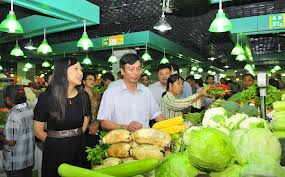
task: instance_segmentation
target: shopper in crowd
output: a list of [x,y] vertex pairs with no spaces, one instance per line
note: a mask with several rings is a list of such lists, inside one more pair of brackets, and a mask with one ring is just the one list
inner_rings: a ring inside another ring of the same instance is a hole
[[269,85],[276,87],[278,89],[280,89],[280,86],[278,80],[277,80],[274,78],[270,78],[269,81]]
[[226,85],[230,87],[231,91],[231,95],[232,95],[239,92],[239,89],[238,84],[237,84],[231,80],[227,80],[226,83]]
[[102,81],[104,85],[106,88],[115,80],[113,74],[109,72],[108,72],[104,74],[103,74],[101,78],[102,78]]
[[[207,97],[202,97],[201,100],[201,108],[209,108],[213,102],[213,100],[211,98]],[[203,80],[201,79],[195,79],[195,87],[197,90],[197,92],[202,92],[200,91],[204,90],[203,85],[204,87]],[[198,112],[202,109],[198,110],[200,109],[193,109],[192,113],[193,112]]]
[[[99,125],[99,121],[97,121],[97,116],[100,103],[102,95],[94,92],[93,89],[95,85],[95,77],[93,73],[87,72],[83,74],[83,85],[84,89],[87,93],[91,102],[91,112],[92,114],[90,118],[88,128],[86,132],[85,131],[86,137],[86,146],[90,147],[94,147],[95,145],[99,143],[99,139],[100,139],[98,135]],[[90,168],[91,168],[91,163],[86,160],[86,166]],[[87,153],[86,156],[87,158]]]
[[[179,97],[184,98],[191,96],[193,94],[192,92],[192,88],[188,82],[185,82],[183,85],[183,89],[180,95],[179,96]],[[180,75],[180,71],[178,70],[180,70],[179,66],[175,63],[172,63],[171,66],[172,74],[176,74]]]
[[157,74],[159,81],[156,82],[150,85],[149,88],[152,93],[157,104],[160,105],[160,103],[162,95],[166,90],[167,84],[167,80],[168,78],[171,74],[171,66],[168,64],[160,64],[157,69],[158,74]]
[[215,84],[214,77],[213,75],[207,75],[205,83],[209,85],[214,85]]
[[162,98],[160,107],[161,107],[162,114],[168,119],[168,118],[172,118],[177,116],[181,116],[183,115],[182,110],[191,106],[195,107],[196,108],[201,108],[201,102],[200,98],[204,96],[207,96],[207,93],[203,90],[193,95],[186,98],[177,99],[176,97],[180,95],[183,89],[183,85],[184,81],[178,74],[173,74],[175,75],[170,75],[167,82],[167,91],[164,93]]
[[8,85],[4,91],[4,98],[5,104],[10,110],[3,134],[2,136],[0,132],[0,140],[4,143],[3,154],[4,158],[3,165],[5,171],[8,177],[32,177],[32,170],[34,163],[34,146],[35,142],[33,130],[33,112],[26,103],[26,99],[25,92],[23,86],[19,85]]
[[[91,117],[91,104],[88,95],[80,86],[82,82],[83,75],[81,66],[77,59],[71,57],[68,57],[57,60],[55,63],[55,68],[52,75],[51,81],[46,91],[40,95],[39,100],[34,111],[34,130],[36,137],[40,139],[44,144],[42,167],[42,177],[59,177],[57,170],[60,164],[65,163],[71,164],[77,166],[83,166],[85,153],[85,136],[84,134],[88,126],[89,120]],[[47,131],[45,131],[45,123],[47,126]]]
[[117,74],[117,80],[123,79],[123,74],[122,76],[121,71],[118,71]]
[[89,98],[91,102],[91,110],[92,116],[90,117],[89,124],[88,128],[89,132],[86,132],[92,136],[88,139],[92,142],[90,142],[86,145],[91,146],[93,146],[97,144],[98,143],[97,138],[99,137],[94,137],[94,134],[95,136],[97,132],[99,127],[99,123],[96,118],[97,118],[98,111],[101,99],[101,94],[95,93],[93,90],[93,89],[95,85],[95,77],[93,73],[84,73],[83,76],[83,81],[84,89],[88,94]]
[[44,83],[45,87],[48,87],[49,83],[50,83],[52,74],[50,73],[46,73],[48,74],[45,74],[44,78],[45,82]]
[[101,124],[102,128],[109,130],[120,129],[126,129],[130,131],[134,131],[141,128],[145,128],[149,127],[149,120],[154,119],[157,121],[164,120],[158,105],[155,101],[151,92],[143,85],[139,81],[142,71],[142,63],[139,56],[135,54],[126,54],[121,57],[120,64],[121,72],[124,77],[122,82],[113,86],[108,88],[104,93],[100,106],[97,118],[99,120],[101,120]]
[[255,80],[253,75],[251,74],[245,74],[245,76],[244,74],[242,78],[243,90],[249,89],[248,88],[253,85]]
[[226,81],[225,78],[220,78],[220,84],[222,84],[226,85]]
[[193,75],[190,75],[186,77],[186,80],[190,85],[192,89],[192,94],[195,94],[197,90],[196,91],[195,84],[195,80]]
[[140,81],[141,83],[147,87],[149,86],[150,82],[150,77],[146,74],[142,74]]
[[277,73],[274,75],[274,78],[278,81],[278,85],[280,86],[277,86],[281,89],[285,88],[284,87],[284,83],[281,77],[281,74]]

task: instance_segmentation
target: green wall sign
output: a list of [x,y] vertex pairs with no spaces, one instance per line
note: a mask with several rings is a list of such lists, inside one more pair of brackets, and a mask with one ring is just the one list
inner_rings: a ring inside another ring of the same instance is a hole
[[271,29],[281,28],[285,28],[285,14],[273,14],[275,15],[270,15],[269,18],[269,25]]

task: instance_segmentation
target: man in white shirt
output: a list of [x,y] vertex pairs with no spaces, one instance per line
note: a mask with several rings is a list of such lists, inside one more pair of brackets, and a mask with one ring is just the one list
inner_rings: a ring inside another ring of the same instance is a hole
[[153,95],[155,100],[159,106],[161,101],[162,95],[166,90],[167,85],[167,81],[169,77],[171,74],[171,66],[168,64],[160,64],[158,67],[157,72],[158,70],[158,79],[160,80],[150,85],[149,84],[149,88]]

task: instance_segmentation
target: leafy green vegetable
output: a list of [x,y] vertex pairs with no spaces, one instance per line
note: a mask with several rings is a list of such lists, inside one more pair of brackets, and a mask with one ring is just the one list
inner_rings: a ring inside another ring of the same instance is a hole
[[98,94],[102,94],[106,89],[106,87],[100,85],[96,85],[93,87],[93,91]]
[[280,163],[281,153],[281,146],[278,140],[273,134],[271,131],[263,128],[255,128],[253,129],[244,130],[240,130],[234,131],[231,135],[231,139],[235,149],[237,161],[240,165],[243,165],[247,163],[249,158],[252,154],[260,153],[271,156],[276,162]]
[[242,168],[240,165],[234,164],[232,165],[231,165],[223,171],[222,172],[214,173],[215,172],[211,173],[210,172],[210,176],[213,177],[240,177],[240,175],[239,175]]
[[199,112],[195,113],[188,113],[183,115],[183,117],[185,121],[189,121],[192,125],[200,125],[202,121],[203,117],[203,113],[198,113]]
[[267,122],[263,119],[261,118],[252,117],[248,118],[244,120],[239,124],[239,128],[241,129],[245,129],[260,128],[264,128],[268,129],[269,127]]
[[94,148],[88,147],[86,147],[86,151],[84,151],[88,153],[87,158],[88,161],[92,161],[90,162],[94,165],[100,165],[105,158],[106,158],[106,154],[107,150],[109,147],[109,145],[105,144],[100,144],[96,145]]
[[215,172],[223,171],[230,163],[234,154],[233,147],[229,138],[226,134],[216,129],[212,128],[208,128],[195,131],[191,131],[190,135],[188,135],[190,139],[190,143],[186,151],[191,162],[193,166],[203,171],[217,171]]
[[199,172],[196,168],[192,166],[188,157],[187,156],[180,153],[174,153],[169,155],[168,155],[158,168],[156,169],[155,176],[158,177],[195,177]]
[[285,131],[274,131],[273,133],[276,138],[285,138]]
[[248,159],[248,164],[247,164],[241,169],[240,176],[243,177],[259,177],[263,176],[270,177],[284,177],[284,172],[279,163],[277,162],[268,155],[267,154],[259,153],[254,153],[256,154],[251,154]]
[[[254,84],[246,90],[243,91],[239,93],[235,94],[228,99],[228,101],[240,102],[244,104],[248,104],[251,100],[255,100],[257,107],[260,103],[259,92],[258,88],[256,84]],[[285,91],[280,90],[273,86],[269,85],[267,88],[266,92],[267,92],[266,100],[266,104],[267,108],[272,108],[272,106],[273,102],[282,100],[281,99],[282,95]]]
[[221,105],[221,107],[223,107],[227,112],[227,116],[229,117],[233,115],[238,112],[238,111],[240,107],[236,102],[227,101],[223,101]]
[[245,105],[239,109],[238,112],[241,113],[247,114],[249,117],[258,117],[259,113],[256,107],[254,106],[249,105]]
[[211,104],[211,108],[220,107],[221,107],[221,104],[225,101],[222,99],[217,99]]
[[248,117],[246,114],[242,114],[239,113],[235,114],[230,117],[226,120],[226,127],[230,130],[235,130],[239,129],[239,124]]
[[0,125],[5,125],[8,117],[9,112],[0,112]]

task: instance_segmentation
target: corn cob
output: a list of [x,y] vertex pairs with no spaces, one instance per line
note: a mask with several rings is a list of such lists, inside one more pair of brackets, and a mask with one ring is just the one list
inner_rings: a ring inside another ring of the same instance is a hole
[[183,120],[182,116],[178,116],[176,117],[162,121],[158,122],[153,125],[153,128],[162,129],[162,128],[166,128],[176,125],[180,125],[184,123],[184,118]]
[[183,131],[187,128],[187,125],[183,124],[181,125],[177,125],[166,128],[160,129],[160,130],[165,132],[169,134],[170,135],[179,133]]

